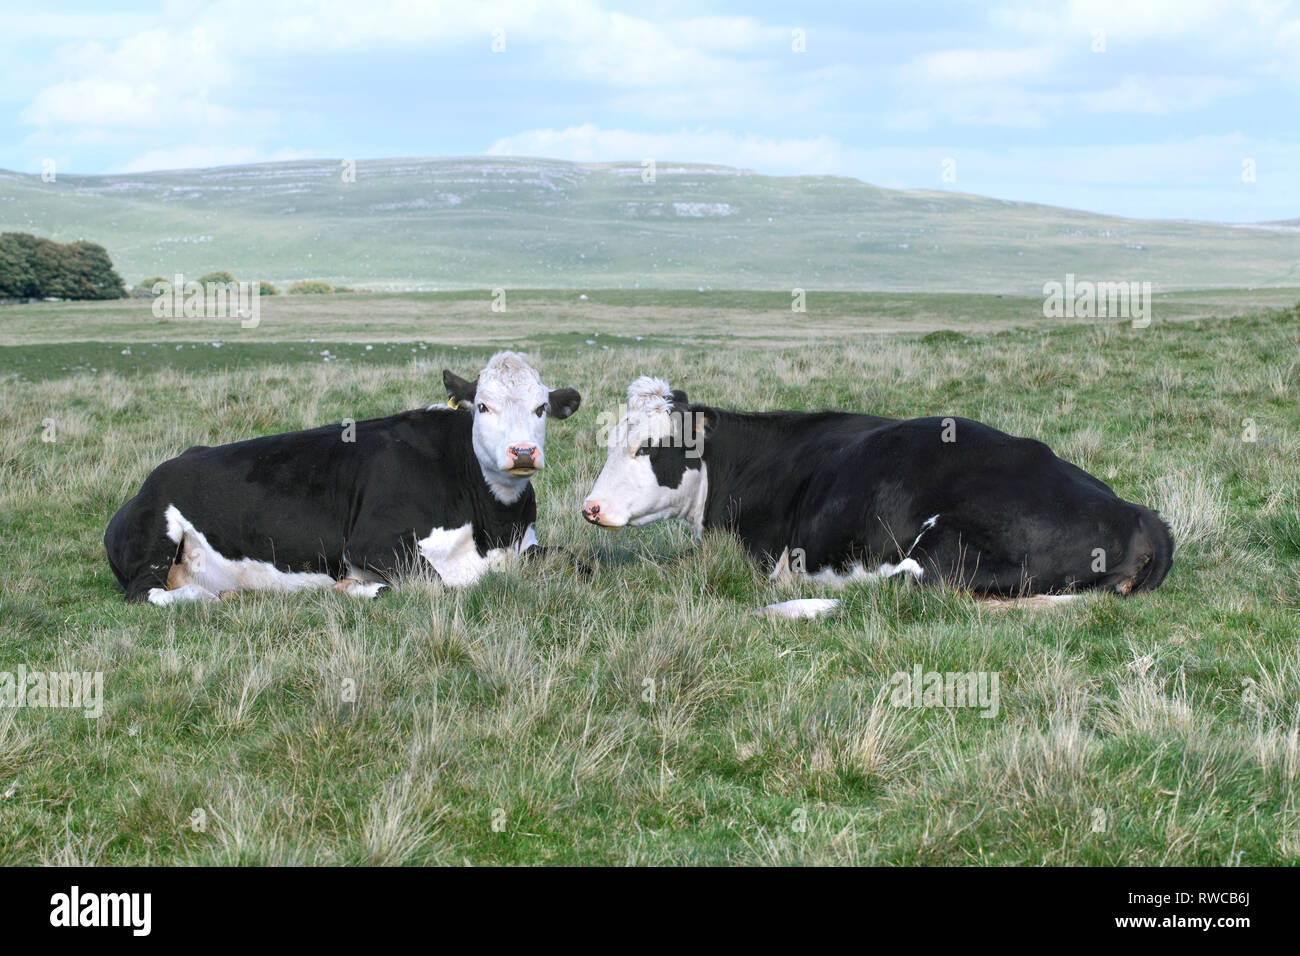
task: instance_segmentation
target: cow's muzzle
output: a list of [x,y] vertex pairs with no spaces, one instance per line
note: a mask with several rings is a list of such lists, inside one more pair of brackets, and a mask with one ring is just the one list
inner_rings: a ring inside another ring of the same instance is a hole
[[594,501],[586,501],[582,508],[582,515],[590,523],[606,528],[621,527],[621,524],[610,522],[607,509],[603,511],[601,503]]
[[541,468],[539,462],[540,458],[539,451],[535,445],[516,445],[509,448],[511,459],[510,467],[506,469],[508,473],[520,477],[532,475]]

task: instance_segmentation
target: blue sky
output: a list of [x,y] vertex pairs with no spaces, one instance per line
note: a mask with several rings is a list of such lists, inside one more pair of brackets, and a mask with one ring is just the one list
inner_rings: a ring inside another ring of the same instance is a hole
[[0,167],[36,173],[49,158],[65,173],[107,173],[288,159],[501,154],[593,161],[639,160],[716,162],[776,174],[834,174],[895,188],[947,189],[1139,217],[1261,221],[1300,217],[1300,0],[1095,0],[965,3],[622,3],[593,0],[467,2],[226,0],[125,4],[29,4],[0,0],[0,114],[9,133],[0,143]]

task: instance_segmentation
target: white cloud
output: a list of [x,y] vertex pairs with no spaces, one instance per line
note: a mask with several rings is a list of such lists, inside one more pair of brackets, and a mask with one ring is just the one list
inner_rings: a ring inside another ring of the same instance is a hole
[[916,79],[939,84],[999,81],[1045,75],[1057,60],[1056,52],[1047,46],[1021,49],[950,49],[922,56],[903,67],[904,79]]
[[[996,8],[989,15],[997,45],[942,50],[915,57],[898,70],[895,95],[885,111],[885,127],[900,131],[929,129],[944,124],[1039,128],[1056,119],[1082,115],[1165,116],[1213,107],[1230,99],[1287,84],[1300,87],[1300,8],[1289,0],[1069,0],[1061,4]],[[1104,34],[1104,51],[1093,52],[1094,34]],[[1007,46],[1018,34],[1026,46]]]
[[1249,93],[1255,85],[1248,80],[1211,76],[1167,76],[1125,76],[1114,86],[1099,90],[1082,92],[1067,99],[1068,107],[1094,113],[1117,113],[1163,115],[1199,109],[1230,97]]
[[310,8],[289,0],[218,0],[165,23],[112,41],[81,42],[62,48],[60,59],[65,78],[36,92],[20,117],[28,125],[74,137],[89,127],[100,129],[168,127],[175,132],[249,123],[249,113],[224,106],[227,88],[262,62],[309,54],[314,56],[352,52],[421,52],[480,45],[486,67],[495,30],[505,30],[506,51],[525,49],[543,57],[545,74],[598,85],[614,95],[634,98],[623,105],[657,116],[670,109],[677,118],[716,116],[747,100],[779,105],[783,87],[770,68],[771,57],[789,54],[789,32],[746,17],[640,17],[606,9],[599,0],[555,0],[547,4],[518,0],[487,4],[472,2],[422,3],[411,0],[371,0],[365,4],[326,0]]
[[53,39],[66,41],[70,39],[95,39],[132,33],[145,29],[151,18],[141,14],[115,13],[102,14],[41,12],[33,13],[0,11],[0,37],[30,42],[35,39]]
[[207,101],[202,95],[195,95],[149,82],[134,84],[101,77],[93,77],[56,84],[41,91],[30,106],[23,111],[23,118],[37,126],[131,127],[162,128],[179,124],[194,127],[231,126],[241,118],[240,113]]
[[1070,0],[1065,9],[1063,20],[1068,27],[1080,31],[1102,28],[1110,35],[1125,39],[1163,38],[1175,35],[1201,32],[1229,18],[1266,14],[1268,5],[1245,3],[1238,0],[1128,0]]
[[197,128],[232,124],[241,118],[237,112],[210,101],[211,91],[227,84],[236,72],[223,47],[216,45],[200,27],[178,32],[156,28],[125,37],[109,48],[98,42],[78,43],[59,52],[60,65],[73,77],[41,89],[20,115],[24,122],[39,128],[156,128],[184,126]]
[[1292,83],[1300,83],[1300,9],[1293,0],[1071,0],[1052,9],[1025,6],[996,8],[990,13],[990,22],[996,27],[1018,31],[1027,37],[1073,50],[1089,49],[1094,31],[1104,31],[1107,51],[1135,53],[1156,44],[1176,44],[1188,53],[1189,63],[1202,63],[1219,72],[1233,66],[1246,72],[1276,75],[1288,71]]

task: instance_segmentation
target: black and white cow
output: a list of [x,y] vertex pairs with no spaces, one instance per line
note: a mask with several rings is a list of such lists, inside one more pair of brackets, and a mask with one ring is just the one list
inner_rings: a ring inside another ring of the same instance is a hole
[[[1170,568],[1174,541],[1157,512],[1119,498],[1107,485],[1056,455],[1040,441],[1012,436],[975,421],[958,418],[893,419],[840,412],[737,412],[696,404],[661,380],[642,376],[629,387],[627,411],[609,433],[607,460],[581,510],[588,522],[613,529],[680,517],[697,531],[721,527],[735,532],[751,556],[774,578],[802,572],[822,580],[873,579],[908,573],[922,582],[940,579],[977,593],[1002,596],[1061,594],[1093,589],[1122,593],[1157,588]],[[790,602],[789,617],[828,610],[834,602]]]
[[572,389],[549,390],[521,355],[504,351],[494,356],[474,383],[444,371],[449,403],[381,418],[257,438],[217,447],[196,446],[155,468],[138,493],[111,519],[104,539],[110,563],[129,600],[159,604],[208,599],[245,589],[293,590],[328,586],[353,595],[373,597],[391,581],[396,571],[422,555],[448,586],[470,585],[489,567],[535,546],[536,498],[529,479],[544,467],[545,416],[564,419],[578,409],[581,396]]

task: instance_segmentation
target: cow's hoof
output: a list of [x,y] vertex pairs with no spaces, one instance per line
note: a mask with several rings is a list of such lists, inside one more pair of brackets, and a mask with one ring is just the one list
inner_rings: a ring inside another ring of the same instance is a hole
[[336,592],[354,597],[374,599],[383,591],[388,589],[388,585],[382,582],[364,582],[354,578],[345,578],[336,582],[333,587]]
[[147,594],[147,602],[156,606],[162,606],[170,603],[167,598],[167,589],[158,587],[150,588]]
[[572,566],[577,575],[583,578],[590,578],[595,576],[597,570],[597,566],[583,559],[575,557],[572,562]]

